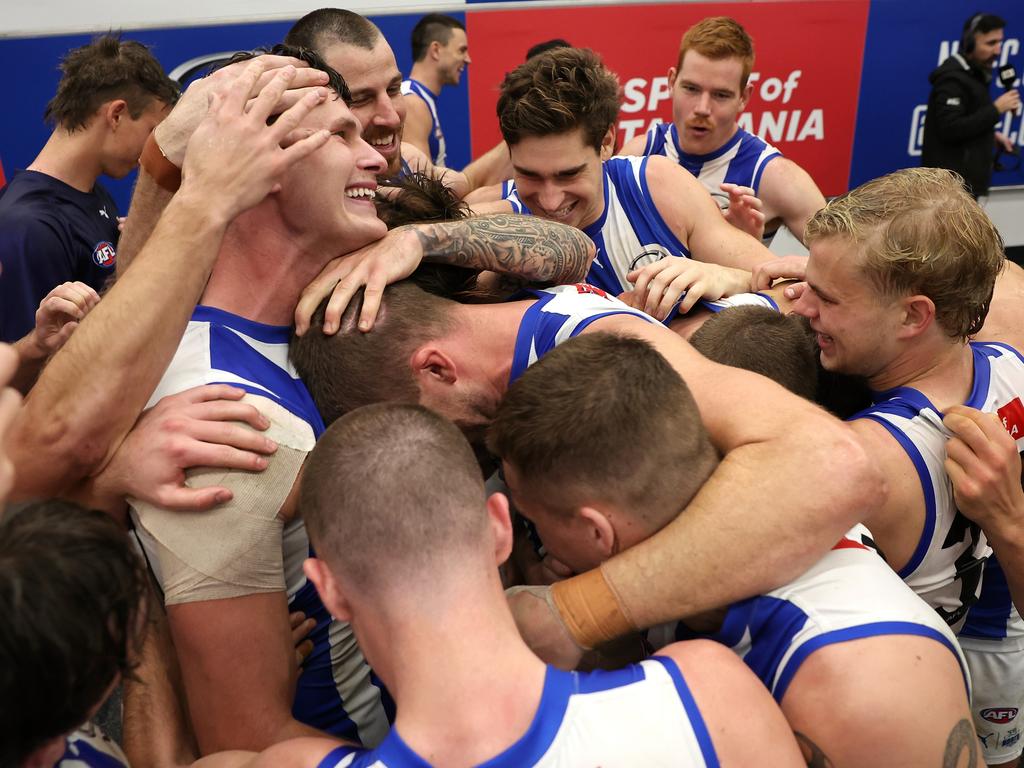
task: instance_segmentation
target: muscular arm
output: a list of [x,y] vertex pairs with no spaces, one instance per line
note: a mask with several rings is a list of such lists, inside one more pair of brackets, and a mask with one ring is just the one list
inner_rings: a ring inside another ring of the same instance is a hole
[[464,173],[456,170],[434,165],[428,156],[414,145],[403,142],[402,147],[402,157],[413,171],[419,172],[442,181],[457,197],[462,198],[472,189],[472,185]]
[[491,185],[499,184],[503,181],[512,177],[512,169],[508,146],[503,140],[479,157],[470,162],[462,171],[469,182],[469,191]]
[[117,277],[122,275],[141,250],[153,232],[162,213],[169,203],[174,193],[159,186],[144,168],[140,167],[128,214],[119,240],[117,256]]
[[647,162],[647,178],[651,197],[666,223],[683,243],[687,245],[693,258],[697,260],[750,271],[756,266],[774,258],[773,254],[759,242],[729,224],[723,217],[712,199],[702,185],[682,167],[661,156],[651,156]]
[[429,139],[432,123],[432,119],[429,109],[423,99],[415,95],[407,95],[405,99],[407,113],[403,131],[403,143],[408,143],[412,145],[430,159]]
[[[714,444],[725,456],[718,468],[681,515],[654,536],[607,561],[601,569],[626,617],[637,627],[646,627],[720,606],[778,587],[808,568],[849,529],[883,501],[886,489],[877,468],[848,426],[761,376],[711,363],[670,330],[623,316],[615,316],[594,322],[587,328],[632,335],[648,340],[684,378],[692,392]],[[566,594],[565,587],[580,576],[552,588]]]
[[588,272],[595,250],[593,242],[579,230],[532,216],[494,214],[456,221],[412,226],[422,248],[424,260],[519,276],[531,282],[554,283],[569,283],[582,280]]
[[758,192],[763,204],[766,221],[780,218],[797,239],[802,243],[807,222],[813,214],[825,206],[826,201],[811,176],[797,164],[785,158],[776,157],[765,165]]

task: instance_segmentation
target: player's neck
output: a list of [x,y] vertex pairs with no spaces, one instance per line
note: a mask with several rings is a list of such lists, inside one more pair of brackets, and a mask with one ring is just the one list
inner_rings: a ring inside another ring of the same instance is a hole
[[293,325],[294,310],[301,292],[324,266],[322,255],[326,250],[305,249],[282,227],[273,222],[273,213],[262,212],[258,215],[243,215],[228,228],[214,268],[201,300],[202,304],[219,308],[257,322],[280,326]]
[[422,84],[436,96],[439,95],[443,86],[440,75],[426,60],[414,64],[410,72],[410,78],[416,80]]
[[869,385],[876,391],[884,391],[897,387],[911,387],[924,393],[940,411],[952,405],[965,403],[973,386],[974,369],[973,354],[969,345],[944,339],[934,339],[915,348],[909,348],[895,358],[884,370],[869,378]]
[[398,660],[385,681],[396,700],[398,711],[395,727],[404,742],[434,766],[478,764],[501,753],[525,734],[535,717],[544,686],[546,667],[523,643],[514,624],[496,576],[472,594],[460,595],[457,601],[446,601],[448,608],[423,616],[403,619],[378,634],[389,659]]
[[474,362],[497,393],[502,396],[507,389],[519,328],[523,317],[534,301],[515,301],[494,304],[458,305],[455,326],[465,329],[467,340],[472,345]]
[[28,170],[39,172],[57,179],[82,192],[91,192],[101,171],[101,167],[97,145],[97,138],[92,130],[88,126],[73,133],[69,133],[58,127],[52,134],[34,161],[28,166]]

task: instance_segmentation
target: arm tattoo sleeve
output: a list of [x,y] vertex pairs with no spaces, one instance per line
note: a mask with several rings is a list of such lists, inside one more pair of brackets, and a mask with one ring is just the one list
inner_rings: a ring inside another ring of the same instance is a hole
[[578,229],[532,216],[497,214],[441,223],[413,225],[422,245],[424,260],[520,276],[530,281],[555,284],[581,281],[587,273],[595,251],[593,242]]

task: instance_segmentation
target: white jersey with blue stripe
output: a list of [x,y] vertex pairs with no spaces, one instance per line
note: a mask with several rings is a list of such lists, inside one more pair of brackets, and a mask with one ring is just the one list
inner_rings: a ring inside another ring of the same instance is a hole
[[422,99],[428,108],[432,122],[428,138],[430,159],[434,165],[444,166],[446,158],[446,145],[440,122],[436,104],[436,96],[432,91],[419,81],[410,78],[401,83],[401,93],[406,96],[414,95]]
[[[900,576],[953,626],[959,627],[968,611],[976,602],[981,583],[984,561],[991,553],[983,532],[957,510],[950,481],[944,467],[947,441],[951,434],[942,423],[943,414],[918,390],[907,386],[876,394],[874,404],[852,418],[870,418],[886,428],[904,449],[913,462],[924,492],[926,517],[921,537],[910,560],[900,571]],[[1024,390],[1024,362],[1017,351],[1004,344],[973,342],[974,380],[971,392],[965,404],[987,413],[997,413],[1005,419],[1012,412],[1020,412],[1022,423],[1024,418],[1020,403]],[[1007,590],[1002,619],[995,622],[1011,620],[1011,612]],[[1019,448],[1024,449],[1024,437],[1019,433],[1015,436]]]
[[[285,525],[282,537],[284,575],[290,611],[301,611],[318,622],[307,638],[315,645],[299,676],[293,712],[296,719],[331,734],[360,743],[377,743],[386,731],[393,712],[393,703],[363,658],[348,623],[332,620],[321,602],[313,584],[305,578],[301,564],[312,552],[302,519],[297,517]],[[227,383],[278,403],[306,425],[313,436],[318,438],[325,426],[308,392],[288,358],[291,327],[264,325],[213,307],[200,306],[195,309],[177,351],[147,407],[155,405],[161,398],[202,384]]]
[[752,188],[758,194],[763,171],[769,162],[782,155],[779,150],[758,137],[739,128],[730,140],[713,152],[699,155],[684,152],[679,145],[677,128],[673,122],[652,125],[647,131],[644,155],[663,155],[673,160],[688,170],[707,190],[723,210],[728,208],[729,198],[720,188],[720,183],[731,183]]
[[67,736],[65,750],[54,768],[129,768],[127,759],[120,747],[92,723],[88,723]]
[[[595,242],[596,256],[585,280],[615,296],[634,287],[625,277],[631,271],[670,256],[690,256],[689,251],[665,222],[651,198],[646,175],[647,157],[615,157],[603,162],[603,185],[604,205],[602,215],[594,222],[581,230]],[[513,183],[505,196],[515,213],[532,214],[520,199]]]
[[579,334],[595,321],[608,316],[621,314],[632,315],[651,323],[658,322],[644,312],[632,308],[599,288],[586,284],[575,284],[526,291],[519,296],[536,297],[537,301],[524,313],[517,334],[510,377],[510,383],[518,378],[532,364],[563,342]]
[[720,629],[713,633],[696,633],[681,622],[651,630],[648,638],[657,646],[673,641],[705,637],[731,647],[766,686],[777,701],[781,702],[793,678],[803,662],[815,651],[833,644],[870,637],[893,635],[913,635],[934,639],[948,648],[959,661],[970,696],[969,678],[961,651],[951,630],[935,612],[907,587],[876,552],[862,542],[869,536],[866,528],[858,524],[813,567],[792,582],[768,593],[735,603],[729,607]]
[[[674,661],[664,657],[657,657],[617,671],[567,672],[548,666],[543,692],[534,720],[525,734],[504,752],[480,765],[489,768],[578,768],[585,765],[612,768],[658,767],[717,768],[719,762],[706,725],[686,682]],[[370,752],[341,746],[321,760],[318,768],[429,768],[429,762],[411,749],[394,729],[380,746]]]

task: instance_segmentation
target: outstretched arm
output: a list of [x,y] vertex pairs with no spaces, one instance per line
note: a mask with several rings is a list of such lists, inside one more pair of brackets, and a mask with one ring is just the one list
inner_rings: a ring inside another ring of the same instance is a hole
[[786,226],[800,242],[804,244],[804,230],[809,219],[826,204],[824,197],[812,178],[805,170],[792,161],[781,157],[776,157],[765,165],[759,188],[759,194],[764,206],[765,217],[770,221],[780,217]]
[[579,281],[586,275],[595,252],[594,243],[580,230],[531,216],[495,214],[454,221],[403,226],[390,231],[385,238],[348,255],[334,259],[302,293],[295,314],[296,331],[300,336],[308,329],[311,316],[324,298],[331,295],[324,322],[324,331],[331,334],[336,330],[342,313],[357,290],[365,286],[365,297],[359,325],[362,330],[371,329],[386,285],[409,276],[423,260],[518,276],[530,282],[555,284]]

